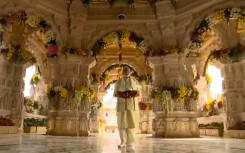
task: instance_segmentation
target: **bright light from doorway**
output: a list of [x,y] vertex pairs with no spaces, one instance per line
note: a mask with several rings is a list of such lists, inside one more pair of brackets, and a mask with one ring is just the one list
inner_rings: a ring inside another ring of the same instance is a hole
[[103,107],[106,108],[114,108],[115,110],[116,106],[116,101],[117,101],[116,97],[113,96],[114,92],[114,84],[111,84],[110,87],[106,92],[107,92],[106,94],[103,98]]
[[213,99],[215,99],[219,98],[218,96],[222,94],[223,94],[222,87],[222,83],[223,79],[221,75],[221,70],[217,68],[213,65],[209,65],[208,68],[207,73],[211,76],[212,80],[210,87],[210,88],[212,95],[211,95]]
[[25,98],[26,96],[30,96],[31,93],[30,93],[32,85],[31,86],[31,81],[32,77],[35,73],[36,72],[36,68],[35,65],[32,66],[26,69],[26,73],[24,78],[23,78],[25,86],[24,87],[24,94]]

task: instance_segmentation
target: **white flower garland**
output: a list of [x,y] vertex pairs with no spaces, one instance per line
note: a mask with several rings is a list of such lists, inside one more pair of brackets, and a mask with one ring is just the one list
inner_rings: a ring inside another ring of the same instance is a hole
[[27,18],[27,21],[26,19],[25,23],[30,26],[35,28],[39,26],[40,20],[38,17],[31,15],[30,14]]
[[168,115],[168,113],[173,111],[172,102],[171,96],[171,92],[167,90],[165,90],[162,92],[162,96],[161,100],[162,106],[167,113]]
[[51,41],[51,40],[55,40],[55,35],[52,30],[48,30],[47,32],[43,33],[42,38],[45,44],[46,43],[47,43]]

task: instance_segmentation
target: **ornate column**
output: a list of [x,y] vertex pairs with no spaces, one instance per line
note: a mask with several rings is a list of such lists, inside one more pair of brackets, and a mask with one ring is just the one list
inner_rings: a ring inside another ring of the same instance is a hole
[[153,117],[152,104],[152,100],[149,95],[148,92],[150,88],[150,84],[149,86],[148,82],[142,81],[141,83],[140,81],[141,91],[141,100],[139,104],[140,104],[139,119],[139,130],[137,126],[136,131],[139,133],[152,133],[152,125]]
[[[153,129],[154,133],[153,133],[155,137],[198,137],[199,133],[198,126],[196,118],[196,102],[192,100],[193,101],[188,101],[188,106],[176,99],[171,98],[171,104],[170,106],[172,111],[167,112],[165,111],[167,106],[162,104],[165,101],[158,101],[154,98],[154,107],[155,117],[153,120]],[[191,64],[195,63],[195,59],[191,58],[186,59],[181,55],[166,55],[168,56],[162,57],[149,58],[150,63],[153,65],[153,72],[156,79],[154,84],[154,88],[159,87],[169,87],[173,88],[177,90],[179,87],[186,86],[193,86],[191,79],[192,71]],[[161,84],[155,82],[157,81],[161,82]]]
[[[98,109],[92,109],[91,107],[91,111],[93,111],[89,113],[91,113],[90,124],[91,124],[90,127],[90,131],[93,133],[98,133],[99,131],[99,126],[98,113]],[[97,84],[93,84],[95,85],[90,85],[90,87],[94,89],[96,93],[96,99],[98,99],[99,85]]]
[[245,97],[244,93],[245,89],[244,81],[245,71],[245,62],[243,61],[231,64],[225,64],[223,68],[220,70],[222,70],[222,74],[224,78],[223,84],[224,96],[225,115],[224,118],[224,134],[225,136],[229,135],[229,131],[228,133],[229,128],[233,127],[236,123],[243,121],[242,118],[244,117],[245,107],[244,103]]
[[23,132],[23,116],[22,111],[24,99],[23,92],[23,86],[24,84],[23,79],[25,70],[23,64],[19,64],[9,63],[5,61],[1,56],[0,59],[0,85],[1,83],[0,90],[0,112],[5,116],[9,115],[13,120],[16,126],[18,126],[18,132],[21,133]]
[[[49,120],[47,133],[51,135],[62,135],[77,136],[77,123],[78,125],[78,130],[79,136],[88,136],[88,122],[89,102],[87,98],[84,102],[84,106],[79,110],[79,117],[77,120],[77,115],[75,110],[77,106],[74,100],[74,97],[69,97],[65,99],[61,99],[58,101],[58,105],[50,105],[49,115],[48,116]],[[66,56],[68,57],[60,57],[53,61],[52,60],[54,70],[53,73],[54,78],[52,86],[54,87],[59,85],[62,86],[66,85],[70,85],[74,87],[83,85],[84,86],[88,86],[88,77],[90,68],[95,64],[95,58],[83,58],[78,56],[70,55]]]
[[163,45],[168,46],[175,46],[176,44],[175,24],[174,22],[175,20],[175,11],[174,7],[171,2],[171,0],[160,0],[162,1],[157,1],[155,4],[156,8],[156,12],[159,23],[160,21],[161,32],[162,30],[162,35]]

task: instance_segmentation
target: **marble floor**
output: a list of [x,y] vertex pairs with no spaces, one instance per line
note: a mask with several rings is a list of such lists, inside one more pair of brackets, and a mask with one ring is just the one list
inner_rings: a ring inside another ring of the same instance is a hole
[[[38,135],[31,134],[17,135],[0,135],[0,153],[123,153],[127,151],[124,149],[116,149],[120,141],[117,133],[106,133],[102,135],[98,134],[92,134],[88,137],[78,137],[60,136]],[[197,153],[245,153],[245,139],[233,139],[212,137],[190,138],[186,139],[182,138],[177,139],[157,138],[152,138],[151,135],[136,134],[135,153]]]

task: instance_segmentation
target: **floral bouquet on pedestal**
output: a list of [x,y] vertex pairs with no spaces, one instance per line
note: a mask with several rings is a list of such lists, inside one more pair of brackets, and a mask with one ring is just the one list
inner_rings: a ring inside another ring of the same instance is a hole
[[135,90],[128,90],[124,91],[119,91],[117,92],[117,96],[121,98],[128,99],[132,98],[137,96],[138,92]]

